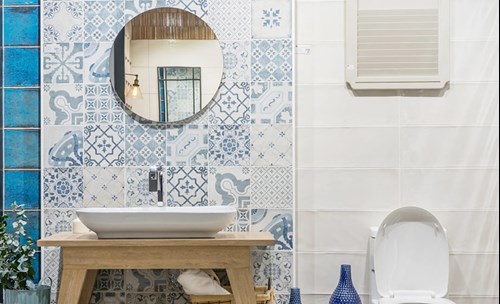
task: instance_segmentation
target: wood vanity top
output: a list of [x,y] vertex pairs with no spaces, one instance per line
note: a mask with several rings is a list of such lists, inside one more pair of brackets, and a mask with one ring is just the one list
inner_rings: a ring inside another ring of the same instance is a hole
[[96,233],[74,234],[70,232],[64,232],[41,239],[36,242],[39,247],[53,246],[68,247],[149,247],[166,246],[170,247],[187,246],[193,247],[206,246],[223,246],[228,247],[251,246],[270,246],[276,243],[271,233],[265,232],[233,233],[218,233],[215,238],[211,239],[98,239]]

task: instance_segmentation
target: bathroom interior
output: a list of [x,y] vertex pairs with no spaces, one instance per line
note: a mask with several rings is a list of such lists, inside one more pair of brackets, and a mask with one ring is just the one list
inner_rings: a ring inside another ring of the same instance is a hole
[[[252,247],[250,264],[254,283],[262,286],[271,281],[277,304],[289,304],[291,287],[300,288],[303,304],[328,303],[339,281],[341,265],[350,265],[353,283],[363,304],[374,304],[373,245],[384,232],[375,228],[400,220],[408,210],[434,222],[436,234],[444,234],[445,250],[443,297],[456,304],[493,304],[499,302],[499,6],[498,0],[142,0],[0,0],[0,196],[0,212],[13,221],[13,203],[23,204],[28,218],[26,230],[34,241],[73,231],[78,210],[93,208],[123,208],[234,207],[236,214],[224,230],[228,233],[271,233],[275,245]],[[187,304],[188,297],[177,280],[180,269],[101,269],[97,275],[90,300],[91,304]],[[172,47],[169,52],[157,48],[150,38],[133,39],[133,30],[126,30],[140,15],[159,11],[206,28],[195,33],[204,39],[158,37]],[[56,246],[35,246],[35,281],[51,285],[51,303],[56,304],[62,273],[61,249]],[[182,82],[168,77],[188,72],[193,107],[174,116],[167,91]],[[398,61],[404,51],[423,52],[438,49],[430,61],[413,62],[403,69]],[[363,34],[385,30],[402,32],[404,49],[392,40],[377,41]],[[428,280],[437,273],[422,273],[422,267],[409,281]],[[432,31],[430,41],[412,41],[426,35],[411,33]],[[423,22],[411,13],[412,9],[424,15]],[[152,172],[161,181],[152,187]],[[437,298],[428,303],[451,303]],[[428,266],[440,259],[428,257]],[[379,12],[365,17],[366,11]],[[217,271],[224,281],[226,273]]]

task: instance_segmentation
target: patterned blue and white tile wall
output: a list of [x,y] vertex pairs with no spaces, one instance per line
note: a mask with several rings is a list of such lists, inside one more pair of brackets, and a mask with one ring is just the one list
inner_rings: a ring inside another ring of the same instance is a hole
[[[9,216],[8,222],[11,223],[15,215],[12,211],[12,203],[22,204],[27,211],[28,221],[27,230],[29,235],[36,241],[40,236],[40,130],[40,27],[40,6],[38,0],[1,0],[0,5],[0,212]],[[37,250],[35,264],[36,274],[35,281],[40,279],[40,252]],[[2,300],[2,289],[0,285],[0,303]]]
[[[271,276],[280,299],[279,303],[284,303],[293,278],[293,116],[293,77],[292,2],[288,0],[99,0],[43,1],[43,42],[45,46],[42,58],[43,131],[44,135],[43,166],[43,223],[45,236],[72,229],[70,223],[75,217],[75,209],[83,207],[131,207],[156,205],[155,195],[147,191],[147,174],[148,166],[159,164],[166,166],[165,198],[169,206],[228,205],[237,207],[238,215],[228,231],[269,231],[276,237],[277,246],[257,249],[253,255],[254,279],[264,285]],[[213,28],[221,42],[224,56],[224,73],[223,80],[211,106],[200,118],[189,124],[169,127],[137,123],[124,112],[109,86],[108,59],[113,40],[124,24],[139,13],[157,7],[174,7],[184,9],[201,17]],[[186,299],[175,279],[178,272],[174,270],[152,271],[117,270],[100,272],[92,303],[185,303]],[[53,289],[57,291],[59,262],[57,249],[44,249],[44,275],[54,279]]]

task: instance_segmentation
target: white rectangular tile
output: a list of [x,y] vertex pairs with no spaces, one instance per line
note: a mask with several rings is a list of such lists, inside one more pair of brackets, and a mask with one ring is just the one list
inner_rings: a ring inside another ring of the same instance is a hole
[[443,167],[498,167],[499,133],[498,127],[422,127],[420,128],[402,128],[401,133],[401,163],[403,167],[412,168]]
[[399,174],[398,170],[372,170],[352,169],[346,170],[340,169],[308,168],[306,169],[299,169],[297,173],[297,202],[299,210],[384,210],[389,210],[398,206],[399,200]]
[[296,143],[297,147],[298,167],[347,167],[370,168],[376,167],[391,168],[397,167],[399,158],[398,147],[399,141],[397,128],[299,128],[297,132],[297,138]]
[[452,39],[459,41],[498,41],[499,37],[499,0],[484,0],[480,1],[462,0],[455,0],[450,2],[452,3]]
[[449,292],[450,296],[464,295],[483,296],[499,296],[499,254],[490,254],[488,255],[452,255],[450,258],[450,277]]
[[[320,295],[310,295],[301,293],[303,294],[302,299],[302,303],[309,304],[322,304],[329,303],[330,298],[332,294]],[[360,294],[361,302],[364,303],[369,303],[369,296],[367,295]]]
[[401,174],[401,198],[402,204],[413,205],[432,210],[469,210],[494,209],[498,210],[499,206],[499,171],[491,169],[475,169],[467,170],[453,169],[449,170],[433,169],[429,170],[421,169],[403,170]]
[[320,2],[297,2],[296,11],[296,40],[298,44],[305,44],[313,42],[326,41],[344,41],[344,2],[325,1]]
[[498,304],[499,302],[499,298],[498,296],[488,297],[477,297],[472,296],[464,297],[456,297],[453,296],[449,298],[456,304]]
[[296,78],[297,84],[341,84],[345,83],[344,70],[344,43],[340,42],[338,43],[316,43],[310,45],[311,49],[310,54],[298,54],[296,57]]
[[352,91],[344,85],[300,85],[296,87],[296,103],[297,107],[296,116],[298,126],[368,126],[372,125],[379,126],[397,126],[399,122],[399,97],[395,96],[384,96],[380,93],[374,92],[373,96],[366,97],[362,96],[355,96]]
[[[402,97],[401,108],[401,123],[404,125],[475,125],[479,124],[484,125],[499,124],[499,84],[452,84],[449,90],[445,92],[444,96],[438,97],[430,97],[426,96],[416,97]],[[298,117],[300,123],[300,111]]]
[[481,81],[494,82],[499,82],[499,42],[453,42],[451,45],[451,82],[466,82],[470,81],[477,82]]

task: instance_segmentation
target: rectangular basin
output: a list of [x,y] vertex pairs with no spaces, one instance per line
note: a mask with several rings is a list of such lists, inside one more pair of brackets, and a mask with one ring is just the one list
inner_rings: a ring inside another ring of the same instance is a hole
[[104,239],[141,238],[213,238],[219,232],[225,229],[234,219],[236,212],[235,207],[221,206],[208,206],[206,207],[183,207],[143,208],[92,208],[80,209],[76,211],[78,216],[84,225],[97,234],[98,238]]

